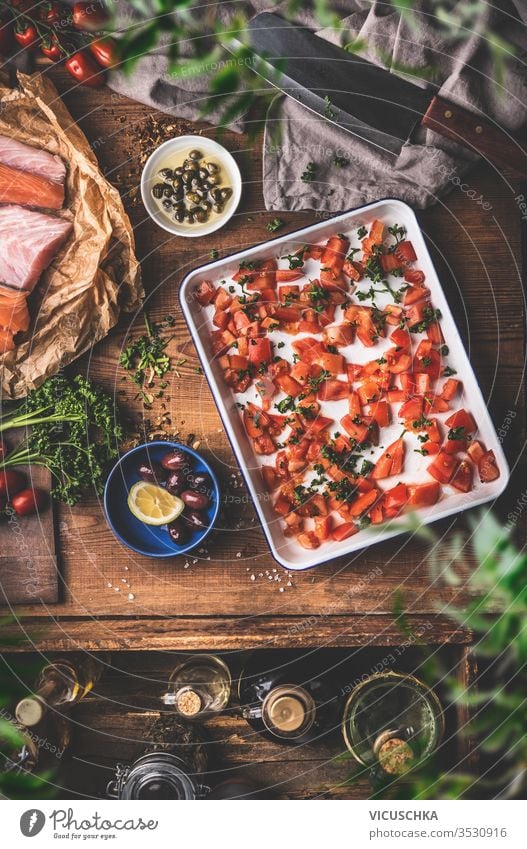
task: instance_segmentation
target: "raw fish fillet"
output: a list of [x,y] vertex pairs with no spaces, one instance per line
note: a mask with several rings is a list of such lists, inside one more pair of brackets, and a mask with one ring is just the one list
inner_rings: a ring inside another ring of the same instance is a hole
[[12,168],[0,162],[0,203],[11,203],[34,207],[42,207],[59,210],[64,204],[64,188],[63,184],[51,181],[41,176],[25,171]]
[[73,229],[71,223],[59,218],[12,205],[0,206],[0,282],[14,289],[31,292],[36,284],[41,274],[49,265]]
[[66,172],[65,164],[59,156],[51,154],[44,150],[33,147],[6,136],[0,135],[0,162],[12,168],[31,172],[52,181],[63,184],[65,180]]

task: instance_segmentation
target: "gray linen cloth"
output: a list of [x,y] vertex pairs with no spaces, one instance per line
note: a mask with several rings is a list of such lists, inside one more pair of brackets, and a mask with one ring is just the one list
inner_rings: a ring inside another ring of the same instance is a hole
[[[308,210],[336,212],[384,197],[396,197],[418,208],[429,206],[453,187],[477,156],[426,128],[418,127],[396,158],[330,124],[291,99],[278,94],[269,109],[264,140],[263,187],[266,208],[273,211]],[[428,81],[440,87],[439,93],[459,105],[492,118],[505,129],[514,132],[527,122],[524,55],[527,51],[527,4],[522,0],[504,0],[499,9],[483,3],[476,32],[456,27],[457,40],[438,25],[425,2],[408,18],[402,18],[390,3],[373,0],[338,0],[333,4],[346,31],[346,41],[359,43],[361,56],[398,74],[412,68],[412,81],[425,87]],[[164,47],[141,59],[131,79],[114,72],[109,85],[116,91],[174,115],[195,120],[208,96],[209,75],[174,81],[170,76]],[[213,14],[225,24],[237,6],[250,14],[272,9],[278,12],[288,4],[273,4],[264,0],[254,0],[250,3],[211,5],[205,14]],[[491,30],[517,49],[501,63],[484,35]],[[314,27],[317,21],[307,3],[294,17],[298,23]],[[329,26],[317,32],[320,37],[339,43],[342,35]],[[311,183],[300,180],[309,161],[316,165],[315,178]],[[207,119],[215,126],[221,119],[221,109],[208,112]],[[335,155],[348,161],[339,167],[334,163]],[[242,130],[241,121],[230,128]]]

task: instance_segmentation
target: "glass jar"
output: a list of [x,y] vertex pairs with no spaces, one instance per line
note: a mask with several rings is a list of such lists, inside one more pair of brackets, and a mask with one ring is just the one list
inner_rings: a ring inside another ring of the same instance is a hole
[[444,734],[444,713],[440,702],[433,690],[413,676],[394,672],[386,672],[368,676],[354,687],[345,706],[342,726],[345,743],[350,752],[360,764],[393,776],[402,774],[433,753]]
[[187,720],[200,719],[208,715],[220,712],[225,709],[229,701],[231,690],[231,677],[229,669],[221,658],[208,654],[201,654],[184,658],[174,670],[169,680],[168,690],[162,698],[165,705],[172,707],[183,718]]
[[318,665],[316,656],[300,657],[295,653],[262,651],[254,654],[249,660],[240,677],[239,686],[239,697],[242,715],[255,730],[276,741],[292,744],[311,741],[338,727],[338,703],[335,685],[331,677]]
[[156,800],[160,799],[189,800],[203,798],[210,790],[204,783],[207,765],[206,741],[197,725],[182,722],[177,716],[159,718],[154,722],[147,736],[147,749],[132,763],[127,765],[119,763],[116,767],[115,777],[107,786],[107,797],[121,799]]

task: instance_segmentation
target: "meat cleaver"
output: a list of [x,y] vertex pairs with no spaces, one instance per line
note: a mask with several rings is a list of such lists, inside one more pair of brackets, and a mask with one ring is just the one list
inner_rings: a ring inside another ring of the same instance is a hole
[[260,13],[249,22],[247,32],[248,45],[257,58],[252,68],[271,84],[325,119],[391,154],[397,156],[415,127],[420,124],[462,145],[496,165],[511,169],[523,177],[527,177],[527,155],[522,142],[479,115],[437,96],[430,87],[423,88],[381,68],[317,36],[308,29],[293,25],[273,13]]

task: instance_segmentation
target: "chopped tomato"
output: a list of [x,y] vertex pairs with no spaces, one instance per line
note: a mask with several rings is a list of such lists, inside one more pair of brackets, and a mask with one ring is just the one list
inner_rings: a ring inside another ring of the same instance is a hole
[[267,433],[262,434],[264,435],[253,439],[253,446],[256,454],[263,455],[270,455],[276,452],[276,447],[271,436]]
[[370,228],[369,235],[371,242],[376,245],[379,245],[383,242],[385,227],[384,223],[378,219],[374,219]]
[[304,532],[298,535],[297,539],[300,545],[306,549],[317,549],[320,545],[320,541],[313,531],[307,531],[309,532]]
[[425,275],[423,271],[416,269],[408,269],[404,275],[404,280],[414,286],[422,286],[425,279]]
[[314,518],[314,531],[315,535],[320,541],[324,541],[328,539],[330,535],[332,524],[332,518],[329,514],[324,516],[318,516]]
[[415,396],[406,401],[401,407],[398,414],[400,419],[418,420],[422,417],[423,411],[423,397]]
[[302,271],[292,270],[278,269],[275,274],[275,278],[278,283],[288,282],[292,282],[301,279],[304,275]]
[[324,336],[326,344],[333,345],[339,347],[344,347],[353,343],[355,336],[355,328],[349,324],[339,324],[341,325],[330,326],[326,326],[324,330]]
[[413,369],[414,373],[423,373],[429,375],[431,380],[435,381],[439,377],[441,370],[441,361],[440,354],[432,347],[432,343],[428,340],[423,340],[419,345],[416,351],[413,362]]
[[436,321],[430,323],[426,329],[427,338],[435,345],[440,345],[443,343],[444,339],[439,323]]
[[446,426],[453,428],[463,427],[467,434],[473,433],[477,430],[477,426],[473,417],[472,414],[463,409],[461,409],[450,416],[445,422]]
[[350,508],[350,513],[352,517],[357,517],[369,511],[380,495],[379,490],[373,489],[360,495],[353,503]]
[[350,391],[348,400],[349,410],[349,414],[352,418],[360,417],[362,412],[362,407],[360,398],[358,393],[354,391]]
[[471,463],[467,460],[462,460],[450,482],[451,486],[461,492],[466,493],[472,491],[473,481],[473,468]]
[[359,531],[359,527],[353,523],[349,522],[344,522],[333,529],[331,533],[331,538],[335,541],[340,542],[347,539],[355,534]]
[[[403,302],[405,306],[408,306],[418,302],[424,298],[428,298],[430,296],[430,292],[428,288],[420,286],[413,286],[411,285],[406,291],[404,295]],[[424,274],[423,277],[424,280]]]
[[286,395],[296,397],[303,391],[303,386],[289,375],[285,374],[281,374],[276,379],[276,384]]
[[467,451],[470,457],[478,466],[481,459],[485,454],[486,450],[482,443],[474,439],[469,445]]
[[363,268],[360,263],[349,260],[346,260],[343,265],[343,273],[355,282],[359,282],[362,278],[364,273]]
[[414,327],[424,321],[425,317],[430,315],[432,308],[431,304],[429,300],[424,300],[410,306],[406,311],[406,319],[410,328]]
[[396,484],[396,486],[385,492],[383,501],[387,519],[388,518],[393,518],[399,514],[406,506],[408,498],[408,487],[403,483]]
[[402,264],[403,264],[395,252],[380,255],[379,259],[382,270],[387,273],[400,269]]
[[281,322],[290,323],[294,323],[301,320],[302,314],[300,308],[292,306],[277,306],[273,312],[273,317]]
[[292,343],[292,347],[294,351],[299,357],[303,361],[307,363],[312,363],[319,360],[322,355],[325,351],[323,344],[315,338],[306,338],[297,340]]
[[336,401],[348,398],[349,394],[349,383],[335,379],[328,379],[319,386],[317,394],[318,398],[323,401]]
[[440,483],[436,481],[428,483],[408,486],[408,499],[407,506],[412,507],[417,509],[423,507],[431,506],[437,503],[439,499],[441,490]]
[[444,384],[441,392],[441,396],[444,400],[449,401],[453,399],[460,389],[461,383],[458,379],[450,378]]
[[317,362],[332,375],[342,374],[346,372],[345,365],[345,361],[343,355],[324,352],[317,357]]
[[[365,411],[367,415],[372,417],[377,423],[380,428],[389,426],[391,419],[391,414],[390,407],[387,401],[383,400],[380,400],[367,407]],[[351,415],[351,408],[350,413]]]
[[455,455],[445,453],[444,451],[440,451],[433,461],[428,467],[428,471],[435,479],[441,483],[445,484],[449,484],[456,472],[460,462]]
[[259,337],[255,338],[251,338],[249,342],[248,354],[248,358],[251,363],[257,367],[270,363],[272,359],[272,345],[270,339],[267,337]]
[[342,272],[346,254],[349,248],[349,239],[336,236],[330,238],[322,252],[321,259],[321,266],[327,268],[332,271],[335,276]]
[[411,347],[411,337],[409,332],[406,329],[398,328],[390,334],[390,340],[395,346],[404,350],[405,351]]
[[272,466],[263,465],[261,468],[262,475],[264,482],[264,484],[268,492],[272,492],[277,488],[280,483],[280,479],[275,470]]
[[417,256],[415,250],[411,241],[407,240],[402,240],[396,247],[394,252],[397,257],[401,263],[413,262],[417,260]]
[[388,447],[377,461],[371,475],[372,478],[376,480],[400,474],[403,469],[405,448],[403,438],[397,440]]
[[500,477],[500,471],[493,451],[491,450],[485,452],[478,462],[478,469],[481,482],[486,483],[492,482]]
[[289,469],[289,461],[286,453],[282,450],[283,451],[279,451],[276,457],[275,464],[276,471],[278,476],[283,479],[288,480],[290,476]]
[[350,437],[358,443],[367,443],[378,444],[378,427],[376,422],[369,418],[364,417],[357,421],[349,415],[345,415],[340,421],[341,425],[346,431]]
[[204,307],[209,305],[213,299],[215,294],[215,289],[213,285],[210,281],[205,280],[200,283],[196,291],[196,299],[201,306]]

